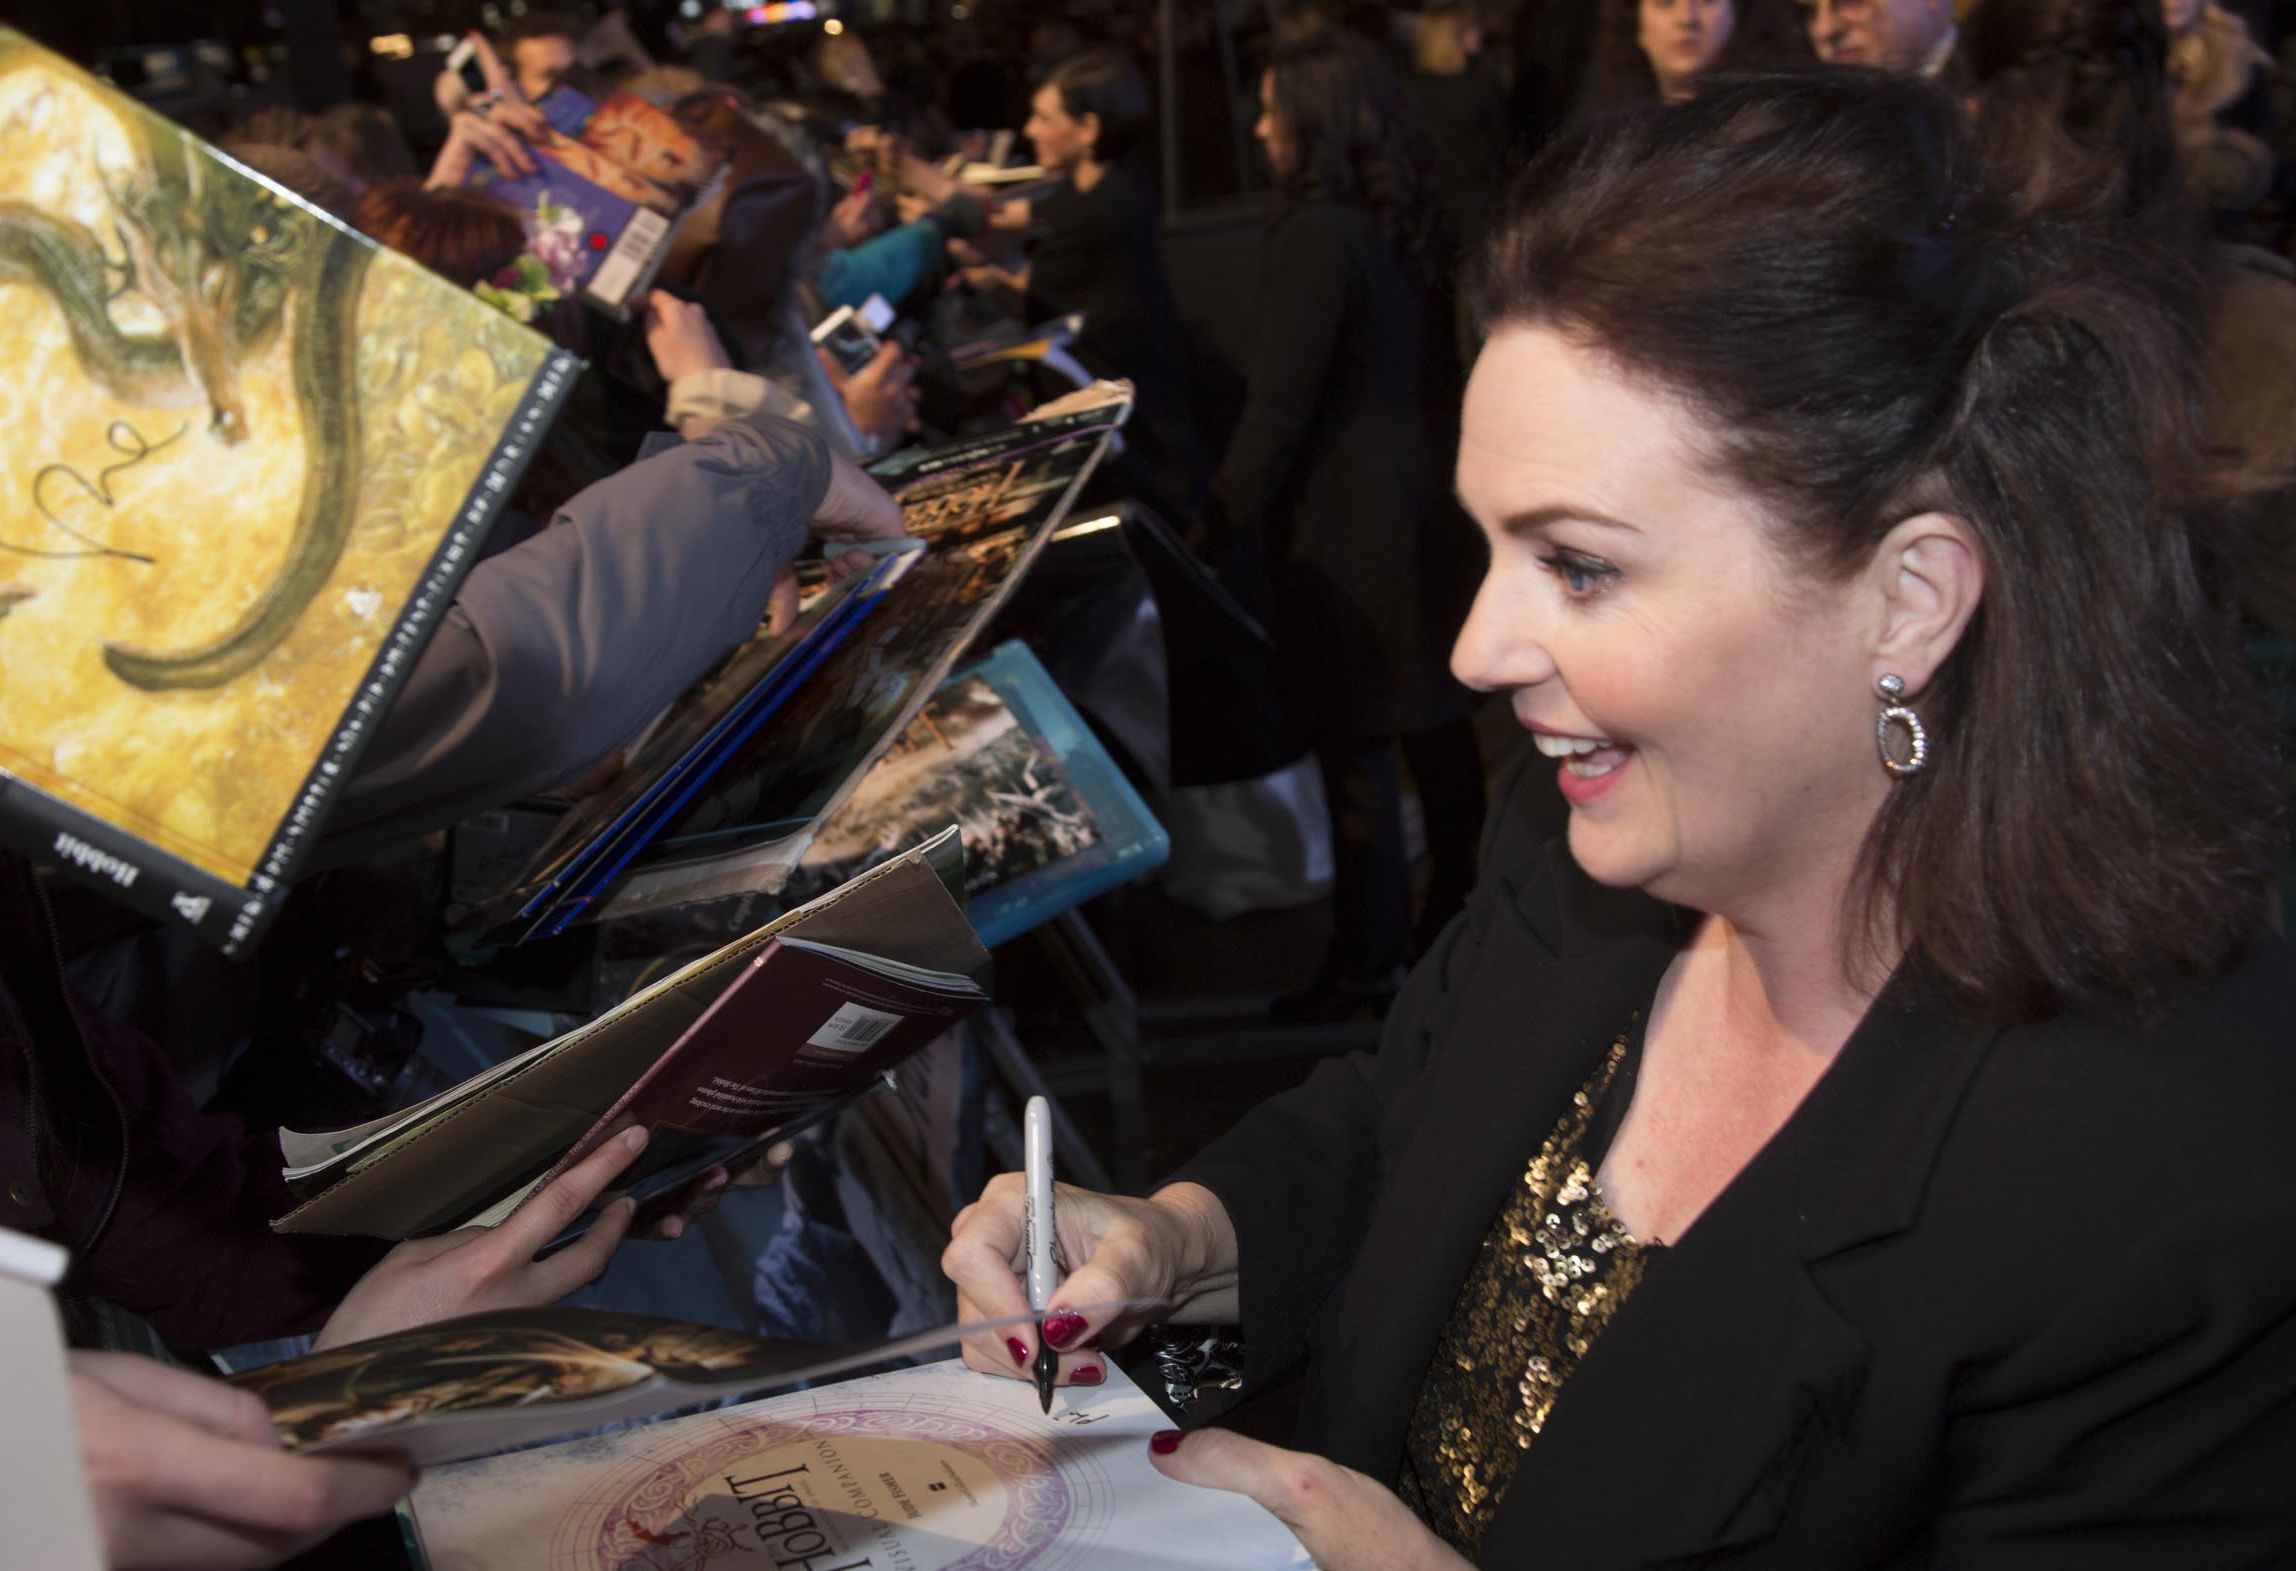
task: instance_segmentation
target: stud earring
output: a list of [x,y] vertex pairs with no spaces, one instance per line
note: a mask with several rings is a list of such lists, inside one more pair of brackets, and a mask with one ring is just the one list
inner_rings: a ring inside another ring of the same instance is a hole
[[[1883,767],[1893,777],[1904,778],[1920,772],[1928,760],[1929,743],[1924,726],[1915,711],[1902,703],[1906,687],[1898,675],[1890,673],[1880,676],[1875,689],[1884,703],[1876,722],[1876,743]],[[1903,728],[1906,739],[1906,755],[1902,760],[1894,755],[1891,740],[1892,725]]]

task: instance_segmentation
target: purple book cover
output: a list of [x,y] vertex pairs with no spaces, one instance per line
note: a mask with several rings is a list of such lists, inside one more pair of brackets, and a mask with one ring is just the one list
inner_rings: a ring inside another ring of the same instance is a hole
[[618,312],[649,279],[669,234],[670,223],[659,214],[584,177],[539,149],[531,149],[537,168],[533,175],[511,174],[481,161],[471,182],[518,210],[528,234],[528,249],[506,269],[478,286],[478,294],[521,320],[533,321],[564,296],[581,295]]

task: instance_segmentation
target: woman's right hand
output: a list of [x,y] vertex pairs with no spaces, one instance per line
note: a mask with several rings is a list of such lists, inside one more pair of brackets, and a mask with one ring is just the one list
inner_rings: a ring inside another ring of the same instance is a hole
[[[1095,1384],[1105,1377],[1102,1359],[1088,1348],[1121,1345],[1154,1321],[1219,1323],[1237,1318],[1235,1233],[1224,1207],[1210,1191],[1194,1184],[1173,1184],[1144,1201],[1057,1185],[1054,1207],[1057,1252],[1070,1270],[1044,1315],[1045,1337],[1060,1353],[1059,1384]],[[992,1179],[979,1200],[957,1215],[941,1267],[957,1288],[960,1321],[1027,1315],[1030,1310],[1023,1282],[1024,1180],[1009,1172]],[[1026,1379],[1037,1348],[1031,1328],[1021,1326],[966,1340],[962,1356],[975,1370]],[[1150,1300],[1156,1308],[1121,1310],[1110,1305]]]

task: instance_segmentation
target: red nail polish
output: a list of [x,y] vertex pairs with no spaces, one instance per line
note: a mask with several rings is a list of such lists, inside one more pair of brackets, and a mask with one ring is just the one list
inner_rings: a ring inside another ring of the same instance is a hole
[[1178,1449],[1185,1435],[1179,1430],[1163,1430],[1152,1435],[1149,1442],[1150,1451],[1158,1455],[1170,1455]]
[[1056,1349],[1065,1349],[1086,1329],[1087,1322],[1084,1316],[1072,1310],[1059,1310],[1048,1315],[1043,1323],[1044,1339]]
[[1028,1345],[1016,1336],[1008,1336],[1005,1340],[1005,1344],[1016,1366],[1026,1367],[1030,1360],[1031,1354]]
[[1071,1372],[1069,1377],[1070,1383],[1080,1385],[1098,1385],[1105,1381],[1105,1368],[1097,1364],[1079,1366]]

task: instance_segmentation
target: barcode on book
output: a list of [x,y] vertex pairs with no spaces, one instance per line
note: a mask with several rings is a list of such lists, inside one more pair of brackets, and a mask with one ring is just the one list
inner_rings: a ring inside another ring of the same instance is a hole
[[669,230],[669,221],[650,209],[639,208],[632,216],[608,256],[593,275],[589,288],[593,296],[612,306],[621,306],[654,260],[654,252]]
[[858,1052],[873,1046],[905,1018],[897,1014],[871,1009],[848,1001],[839,1007],[823,1026],[807,1039],[807,1045],[839,1051]]

